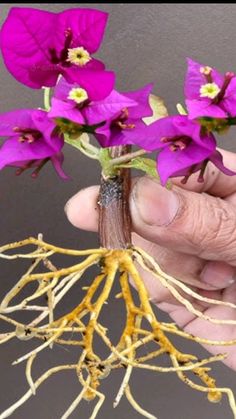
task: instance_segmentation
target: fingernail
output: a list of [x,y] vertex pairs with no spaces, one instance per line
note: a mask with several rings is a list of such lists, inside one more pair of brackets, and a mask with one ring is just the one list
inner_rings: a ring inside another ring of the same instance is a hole
[[200,275],[200,277],[203,282],[213,286],[217,288],[224,288],[231,285],[235,282],[235,268],[231,266],[224,262],[216,261],[210,261],[206,263],[206,264]]
[[180,206],[180,201],[178,196],[175,192],[168,190],[164,187],[163,187],[158,183],[149,178],[143,177],[138,180],[135,185],[132,192],[131,201],[131,206],[138,212],[139,216],[145,224],[151,225],[162,226],[166,226],[172,222],[176,216]]
[[64,211],[67,216],[68,211],[69,201],[67,201],[64,207]]
[[77,200],[79,195],[85,188],[83,188],[70,198],[66,203],[64,207],[64,211],[66,215],[68,215],[68,211],[70,206],[74,200]]

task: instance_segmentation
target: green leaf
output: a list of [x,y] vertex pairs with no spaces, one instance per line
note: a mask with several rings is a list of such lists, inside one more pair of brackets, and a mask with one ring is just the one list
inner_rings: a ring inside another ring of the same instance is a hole
[[153,111],[153,115],[152,116],[143,118],[143,120],[147,126],[159,119],[164,117],[168,116],[168,112],[163,100],[159,97],[152,94],[150,94],[149,97],[149,103]]
[[204,129],[209,133],[213,131],[217,132],[219,134],[225,134],[228,130],[230,127],[230,118],[220,118],[220,119],[208,117],[201,117],[203,118],[198,118],[198,120],[203,128]]
[[[133,168],[144,172],[150,176],[160,180],[160,178],[157,172],[156,163],[153,159],[141,157],[138,157],[133,159],[128,163],[119,165],[119,167],[129,168]],[[171,183],[169,180],[166,185],[166,188],[169,189],[171,188]]]
[[177,111],[178,111],[180,115],[187,115],[187,111],[186,110],[181,103],[179,103],[176,105]]
[[84,143],[89,142],[89,138],[88,134],[84,133],[80,135],[79,134],[78,138],[74,139],[70,138],[69,135],[64,135],[65,141],[67,143],[80,150],[81,150],[81,139]]
[[131,167],[136,169],[141,170],[153,177],[159,178],[156,168],[156,163],[154,160],[147,158],[138,157],[133,159],[132,159],[130,163]]
[[67,143],[76,148],[88,157],[94,159],[99,160],[99,149],[91,144],[90,145],[89,136],[87,133],[84,133],[79,135],[76,139],[72,138],[67,134],[64,135],[65,141]]

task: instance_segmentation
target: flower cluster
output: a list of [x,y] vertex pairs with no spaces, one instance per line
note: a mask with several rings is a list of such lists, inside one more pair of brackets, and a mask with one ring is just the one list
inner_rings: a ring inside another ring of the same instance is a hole
[[101,44],[109,14],[93,9],[70,9],[59,13],[55,13],[29,8],[13,7],[1,28],[0,39],[0,46],[5,65],[11,74],[20,82],[33,89],[53,88],[50,106],[42,110],[26,109],[11,111],[0,115],[0,136],[6,137],[0,149],[0,169],[6,166],[16,166],[18,175],[28,168],[35,167],[31,176],[35,177],[46,162],[51,161],[61,177],[67,178],[61,166],[63,161],[63,147],[67,138],[71,138],[79,144],[83,133],[92,133],[102,148],[123,145],[135,145],[142,148],[146,153],[156,152],[157,170],[163,185],[172,176],[183,176],[182,182],[186,182],[192,173],[199,171],[198,181],[203,181],[204,171],[209,160],[228,176],[236,174],[224,166],[213,132],[219,132],[236,123],[236,75],[230,71],[223,75],[212,68],[189,59],[185,85],[187,114],[152,118],[152,123],[147,123],[148,117],[152,117],[154,112],[150,101],[153,84],[149,84],[133,92],[118,92],[115,88],[115,73],[106,69],[104,64],[93,56]]

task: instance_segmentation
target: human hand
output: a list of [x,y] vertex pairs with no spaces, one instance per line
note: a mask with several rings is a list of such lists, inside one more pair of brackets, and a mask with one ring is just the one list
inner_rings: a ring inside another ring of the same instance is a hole
[[[180,179],[173,179],[174,186],[171,191],[165,189],[156,181],[147,177],[140,177],[134,178],[130,197],[130,206],[133,229],[133,243],[141,247],[155,258],[164,271],[188,284],[196,291],[203,296],[229,302],[236,303],[236,178],[227,176],[217,170],[213,165],[209,164],[206,171],[204,183],[196,183],[197,174],[192,176],[186,185],[181,184]],[[213,324],[195,316],[176,300],[155,278],[143,271],[142,274],[151,299],[161,309],[168,313],[177,325],[189,333],[212,340],[230,340],[236,337],[236,326]],[[69,200],[65,208],[69,221],[75,226],[85,230],[96,231],[98,224],[98,210],[97,206],[98,186],[93,186],[82,190]],[[236,319],[236,311],[229,307],[217,306],[192,300],[194,306],[207,315],[219,319]],[[226,364],[236,371],[236,359],[235,346],[226,347],[212,346],[204,346],[212,353],[227,353]],[[221,150],[224,158],[224,163],[228,168],[235,169],[236,163],[236,154]]]

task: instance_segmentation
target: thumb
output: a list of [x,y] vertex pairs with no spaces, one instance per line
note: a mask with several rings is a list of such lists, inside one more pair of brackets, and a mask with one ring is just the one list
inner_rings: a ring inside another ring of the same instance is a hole
[[236,267],[236,212],[235,208],[231,203],[204,193],[201,194],[175,187],[171,190],[167,190],[156,181],[147,177],[137,178],[132,191],[130,202],[132,216],[133,228],[137,233],[145,239],[172,249],[189,254],[193,254],[205,259],[212,260],[222,260]]

